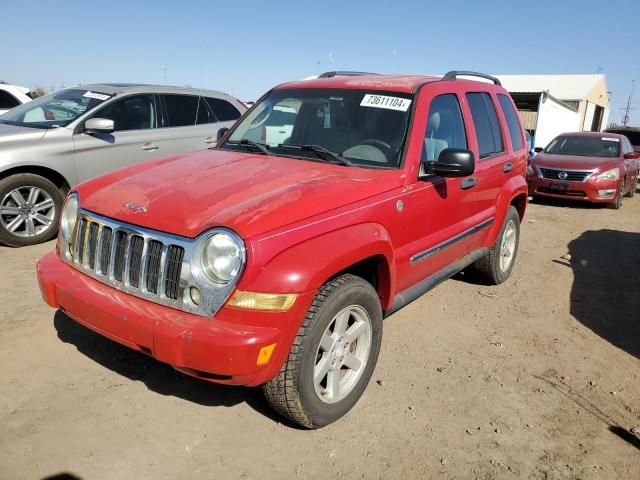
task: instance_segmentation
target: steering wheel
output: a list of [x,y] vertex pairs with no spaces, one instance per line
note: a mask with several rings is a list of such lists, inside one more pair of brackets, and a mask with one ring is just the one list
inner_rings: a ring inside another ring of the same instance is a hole
[[391,145],[381,140],[375,139],[368,139],[359,143],[359,145],[367,145],[372,146],[381,150],[385,155],[386,157],[391,151]]

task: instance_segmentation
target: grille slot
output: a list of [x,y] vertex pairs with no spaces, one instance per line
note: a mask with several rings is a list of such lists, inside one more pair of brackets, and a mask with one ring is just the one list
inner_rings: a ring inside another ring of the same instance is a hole
[[145,282],[147,290],[152,293],[157,294],[158,292],[158,285],[162,256],[163,244],[160,242],[152,239],[149,243],[147,257],[147,269]]
[[99,273],[106,275],[109,273],[110,259],[111,257],[112,239],[113,232],[111,228],[103,225],[100,245],[99,260]]
[[114,277],[116,281],[121,282],[123,281],[124,267],[125,267],[126,259],[125,255],[127,246],[127,234],[123,231],[117,231],[115,237],[115,247],[114,270]]
[[[553,180],[578,181],[582,182],[589,176],[594,172],[588,171],[574,171],[551,168],[543,167],[539,167],[541,173],[543,178]],[[563,173],[566,174],[566,178],[560,178],[559,174]]]
[[144,239],[138,235],[133,235],[130,239],[129,267],[128,271],[129,275],[129,284],[133,287],[139,288],[140,282],[141,270],[144,245]]
[[87,264],[90,269],[95,269],[96,251],[97,242],[98,238],[99,225],[92,221],[89,225],[87,246],[88,252],[88,259]]
[[178,298],[179,290],[179,282],[182,263],[184,255],[184,248],[170,244],[167,251],[166,271],[165,280],[165,292],[166,296],[174,300]]
[[78,221],[76,242],[77,248],[77,253],[78,263],[82,264],[84,263],[85,243],[85,236],[87,227],[87,223],[86,219],[82,218]]

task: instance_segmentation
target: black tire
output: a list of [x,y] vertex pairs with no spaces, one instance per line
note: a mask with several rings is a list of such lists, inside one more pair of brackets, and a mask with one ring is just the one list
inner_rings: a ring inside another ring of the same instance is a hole
[[628,198],[632,198],[635,196],[636,190],[636,183],[634,178],[634,184],[629,190],[625,196]]
[[622,207],[623,199],[623,186],[621,186],[619,191],[615,198],[612,202],[608,203],[607,202],[607,207],[611,209],[617,210],[621,208]]
[[[264,395],[271,406],[282,415],[305,428],[314,429],[330,424],[345,415],[355,404],[366,389],[376,364],[380,348],[382,335],[382,311],[377,293],[370,283],[350,273],[335,278],[322,286],[318,291],[305,317],[291,348],[288,357],[277,376],[263,386]],[[346,397],[334,403],[325,403],[316,391],[314,380],[314,369],[318,359],[320,341],[338,313],[350,306],[357,306],[365,310],[370,320],[371,332],[368,355],[362,366],[362,371]]]
[[[510,206],[508,210],[500,232],[494,244],[485,255],[474,264],[475,269],[491,284],[497,285],[505,281],[510,275],[516,260],[518,250],[520,234],[520,218],[517,210],[514,206]],[[501,248],[506,229],[510,222],[515,230],[515,243],[513,255],[506,269],[502,269],[500,264],[501,252]]]
[[[7,199],[11,192],[17,189],[25,189],[29,187],[36,187],[46,193],[53,201],[53,217],[50,226],[39,233],[32,236],[22,236],[15,234],[8,230],[12,216],[4,214],[0,219],[0,243],[12,247],[19,247],[33,245],[44,242],[53,238],[57,235],[59,217],[64,198],[62,193],[57,186],[47,179],[38,175],[27,173],[16,174],[0,180],[0,207],[5,206],[10,206],[14,207],[18,204]],[[45,213],[49,214],[50,210]]]

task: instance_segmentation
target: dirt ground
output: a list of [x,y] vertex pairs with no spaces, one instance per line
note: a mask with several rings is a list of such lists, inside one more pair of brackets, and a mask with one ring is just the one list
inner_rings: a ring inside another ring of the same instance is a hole
[[63,474],[82,479],[155,479],[246,478],[251,479],[334,478],[593,479],[640,478],[640,439],[628,431],[640,423],[640,198],[627,199],[621,211],[572,204],[530,203],[523,226],[519,257],[511,279],[497,287],[486,287],[464,273],[443,284],[385,321],[382,352],[372,382],[354,410],[339,422],[318,431],[298,430],[271,413],[257,390],[212,385],[177,373],[167,366],[96,335],[46,306],[40,298],[34,271],[35,260],[54,247],[53,243],[22,249],[0,248],[0,479],[38,479]]

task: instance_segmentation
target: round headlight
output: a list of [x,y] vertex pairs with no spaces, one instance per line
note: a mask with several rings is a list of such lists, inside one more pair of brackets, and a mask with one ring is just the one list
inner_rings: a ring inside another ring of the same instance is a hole
[[210,280],[217,283],[227,283],[237,276],[242,267],[243,257],[243,251],[241,245],[232,235],[222,232],[213,235],[206,240],[201,255],[201,262],[203,271]]
[[77,218],[79,204],[77,194],[73,193],[68,198],[61,213],[60,228],[61,235],[66,241],[70,240],[74,230]]

